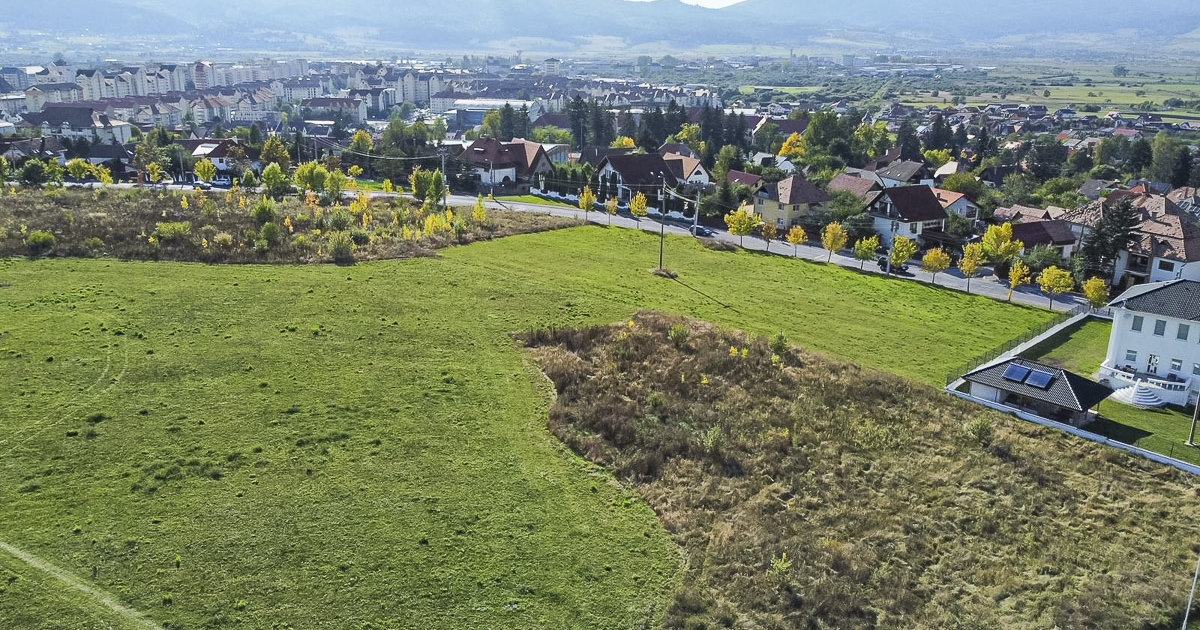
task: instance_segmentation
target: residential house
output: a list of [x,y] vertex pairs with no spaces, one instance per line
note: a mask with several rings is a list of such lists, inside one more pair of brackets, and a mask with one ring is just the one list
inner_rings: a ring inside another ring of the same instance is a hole
[[359,123],[366,121],[368,116],[367,111],[367,102],[361,99],[333,97],[318,97],[301,100],[301,107],[311,110],[315,114],[329,114],[334,113],[344,115],[354,122]]
[[930,232],[943,233],[948,216],[931,188],[927,186],[902,186],[884,189],[867,197],[867,211],[874,220],[874,229],[880,234],[882,243],[890,248],[897,236],[903,236],[924,244],[923,234]]
[[677,180],[689,192],[708,190],[713,184],[711,175],[698,158],[671,153],[660,154]]
[[94,143],[126,144],[132,136],[132,124],[113,119],[88,107],[51,106],[40,112],[23,115],[25,123],[32,127],[40,127],[43,136],[73,139],[83,138]]
[[784,157],[764,152],[754,153],[750,160],[754,164],[763,168],[777,168],[786,173],[793,173],[797,170],[794,164]]
[[731,184],[739,184],[748,188],[753,192],[757,192],[762,185],[763,181],[761,176],[732,169],[727,174],[727,181]]
[[1089,179],[1082,184],[1077,192],[1092,202],[1099,199],[1105,190],[1111,190],[1120,185],[1119,182],[1114,180],[1107,180]]
[[1105,213],[1122,199],[1129,198],[1140,217],[1133,244],[1119,254],[1111,281],[1113,285],[1129,287],[1136,284],[1161,282],[1178,279],[1185,265],[1200,262],[1200,224],[1195,216],[1183,210],[1164,196],[1144,193],[1136,194],[1129,191],[1116,191],[1106,199],[1088,203],[1064,214],[1061,218],[1071,223],[1079,242],[1083,242],[1096,227]]
[[681,143],[668,142],[659,147],[658,152],[662,155],[672,154],[689,157],[697,160],[700,156],[695,153],[688,145]]
[[541,188],[540,176],[553,171],[553,166],[542,145],[531,141],[520,140],[504,143],[492,138],[480,138],[467,147],[459,159],[468,164],[482,186],[507,188],[514,187],[526,191],[531,187]]
[[928,186],[933,184],[932,175],[924,162],[910,161],[898,161],[874,172],[884,188],[888,188],[920,184]]
[[38,112],[50,105],[61,103],[73,103],[83,100],[83,92],[79,85],[73,83],[58,83],[38,84],[25,89],[26,110],[30,112]]
[[993,219],[997,224],[1053,220],[1060,218],[1067,213],[1066,209],[1053,206],[1043,209],[1015,204],[1013,206],[997,208],[993,214]]
[[950,161],[938,168],[934,173],[933,180],[940,185],[947,178],[956,174],[969,173],[971,169],[968,162]]
[[800,175],[794,175],[779,182],[764,185],[755,196],[754,209],[764,222],[772,222],[782,231],[804,222],[804,218],[823,213],[827,203],[833,199],[818,187]]
[[1111,303],[1114,319],[1106,358],[1100,369],[1101,376],[1119,389],[1117,400],[1146,407],[1160,407],[1167,404],[1179,405],[1194,404],[1200,392],[1200,280],[1182,279],[1165,282],[1140,285],[1126,291]]
[[969,398],[1003,409],[1077,426],[1086,424],[1095,419],[1091,410],[1113,394],[1113,389],[1063,369],[1020,358],[1012,358],[980,368],[962,377],[967,385]]
[[962,193],[933,188],[933,192],[945,211],[949,214],[954,214],[964,218],[973,219],[977,217],[979,213],[979,207]]
[[874,178],[861,177],[847,173],[838,173],[829,183],[826,188],[830,193],[841,191],[849,192],[860,198],[865,200],[871,194],[883,189]]
[[1025,247],[1020,253],[1024,255],[1034,248],[1040,246],[1046,246],[1052,248],[1058,253],[1060,260],[1067,260],[1075,253],[1078,243],[1075,233],[1071,230],[1071,224],[1061,220],[1046,220],[1042,221],[1021,222],[1013,224],[1013,240],[1021,242]]
[[608,182],[615,183],[618,198],[623,201],[628,201],[640,191],[649,195],[664,186],[673,188],[677,186],[678,180],[672,169],[658,153],[640,154],[610,155],[602,160],[597,171],[599,176],[608,178]]

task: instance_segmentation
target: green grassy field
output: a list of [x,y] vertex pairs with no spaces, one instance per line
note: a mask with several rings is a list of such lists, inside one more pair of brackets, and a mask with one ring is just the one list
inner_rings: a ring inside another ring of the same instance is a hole
[[[0,529],[0,541],[32,553],[115,595],[124,604],[172,627],[335,628],[626,628],[659,619],[677,581],[680,556],[650,509],[601,471],[566,453],[545,429],[550,389],[508,335],[515,331],[616,321],[641,308],[663,309],[762,334],[784,333],[795,343],[935,385],[961,360],[1047,320],[1046,312],[802,261],[707,250],[689,239],[669,239],[666,259],[681,281],[661,280],[648,272],[658,260],[655,236],[593,227],[526,236],[446,250],[443,257],[337,267],[230,266],[78,260],[0,261]],[[16,578],[0,594],[0,627],[59,628],[125,627],[109,610],[1,553],[0,571]]]
[[576,206],[566,203],[546,199],[532,195],[522,195],[518,196],[506,196],[496,197],[497,201],[503,202],[522,203],[547,206],[556,207],[562,207],[575,208]]
[[[1183,444],[1188,437],[1191,415],[1177,409],[1142,410],[1107,399],[1097,408],[1101,417],[1090,429],[1114,439],[1196,464],[1200,464],[1200,450]],[[1111,329],[1111,322],[1091,320],[1069,332],[1027,352],[1022,356],[1057,366],[1094,379],[1106,355]]]

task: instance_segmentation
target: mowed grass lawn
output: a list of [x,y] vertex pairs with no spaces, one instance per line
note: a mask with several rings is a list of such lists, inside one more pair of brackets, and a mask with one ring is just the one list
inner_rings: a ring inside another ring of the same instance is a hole
[[[1143,410],[1106,399],[1098,408],[1100,419],[1088,428],[1116,440],[1129,443],[1191,463],[1200,464],[1200,449],[1186,446],[1192,416],[1178,409]],[[1093,319],[1024,354],[1028,358],[1061,367],[1089,378],[1095,378],[1106,356],[1112,323]]]
[[577,208],[573,204],[546,199],[532,195],[521,195],[519,196],[504,196],[496,197],[496,201],[504,202],[521,203],[554,207]]
[[[662,309],[764,334],[784,333],[798,344],[937,385],[953,365],[1047,320],[1046,312],[812,263],[745,253],[712,253],[690,239],[670,238],[666,256],[681,282],[656,278],[657,238],[634,231],[593,227],[518,237],[447,250],[443,257],[337,267],[215,266],[83,260],[0,261],[0,539],[100,587],[160,623],[185,628],[628,628],[659,619],[677,579],[681,556],[646,505],[604,473],[564,451],[545,429],[551,390],[508,334],[536,327],[610,323],[643,308]],[[0,628],[122,628],[122,618],[0,551]]]

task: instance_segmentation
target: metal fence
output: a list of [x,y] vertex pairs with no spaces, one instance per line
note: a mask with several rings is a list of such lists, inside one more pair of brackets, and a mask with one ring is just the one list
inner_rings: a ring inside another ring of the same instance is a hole
[[1008,341],[1002,345],[994,349],[976,356],[947,374],[946,385],[950,385],[969,372],[996,359],[1004,354],[1079,315],[1094,312],[1090,305],[1080,305],[1070,311],[1056,314],[1051,320],[1044,324]]

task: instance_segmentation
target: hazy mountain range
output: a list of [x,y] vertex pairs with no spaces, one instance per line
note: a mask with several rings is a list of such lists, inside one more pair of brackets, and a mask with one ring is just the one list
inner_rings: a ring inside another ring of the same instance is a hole
[[539,50],[573,50],[601,38],[631,46],[653,43],[684,49],[705,45],[804,46],[814,41],[854,48],[857,41],[846,33],[866,34],[856,40],[930,50],[946,50],[983,44],[1046,47],[1123,49],[1150,52],[1176,42],[1196,41],[1200,28],[1200,3],[1177,0],[1143,0],[1134,6],[1112,0],[1011,0],[1004,2],[931,3],[926,0],[750,0],[722,9],[708,9],[672,0],[633,2],[622,0],[458,0],[452,2],[353,0],[264,0],[226,5],[155,0],[45,0],[35,3],[17,3],[0,14],[0,29],[40,30],[54,34],[204,36],[221,45],[267,31],[298,34],[353,47],[358,42],[393,45],[400,49],[484,50],[498,42],[527,41]]

